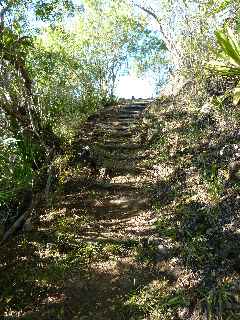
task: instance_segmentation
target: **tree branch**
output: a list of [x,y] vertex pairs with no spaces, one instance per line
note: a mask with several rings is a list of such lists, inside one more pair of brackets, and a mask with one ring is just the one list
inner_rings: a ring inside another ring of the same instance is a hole
[[9,52],[3,52],[5,51],[3,47],[1,46],[0,45],[0,50],[2,53],[2,58],[9,62],[15,69],[16,71],[20,72],[21,75],[24,81],[25,87],[27,91],[28,95],[32,96],[32,81],[26,68],[25,65],[24,61],[20,58],[8,53]]
[[158,23],[160,31],[164,39],[163,41],[164,41],[167,48],[172,54],[172,56],[177,56],[181,59],[181,55],[179,51],[175,45],[174,42],[169,35],[167,35],[163,27],[161,19],[157,16],[157,15],[151,8],[147,8],[134,2],[132,2],[135,7],[137,7],[155,19],[156,22]]
[[[9,2],[6,7],[2,8],[0,12],[0,33],[3,31],[4,27],[4,17],[6,13],[12,5],[12,4],[13,3]],[[1,2],[0,4],[1,6]]]

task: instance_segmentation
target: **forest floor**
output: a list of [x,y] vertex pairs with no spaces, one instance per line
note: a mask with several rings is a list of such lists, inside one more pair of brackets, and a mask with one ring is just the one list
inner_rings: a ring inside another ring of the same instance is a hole
[[[82,126],[72,146],[71,157],[59,164],[62,168],[59,188],[47,206],[40,202],[32,218],[33,230],[16,236],[1,248],[0,274],[1,287],[0,314],[3,319],[42,319],[117,320],[198,319],[199,315],[207,319],[240,319],[240,285],[239,276],[240,269],[239,230],[239,183],[226,184],[227,158],[219,164],[218,159],[219,152],[227,143],[232,146],[238,142],[239,137],[235,134],[229,136],[229,132],[210,134],[208,118],[206,128],[197,122],[194,112],[168,102],[148,106],[150,101],[139,100],[128,104],[106,108]],[[82,145],[90,146],[93,162],[91,167],[79,159]]]

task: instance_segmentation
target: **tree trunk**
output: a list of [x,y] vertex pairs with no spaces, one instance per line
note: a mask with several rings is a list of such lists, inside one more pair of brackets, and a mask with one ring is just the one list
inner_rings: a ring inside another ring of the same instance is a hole
[[[59,138],[54,133],[51,126],[48,124],[44,124],[39,113],[37,112],[38,108],[38,103],[33,91],[32,80],[27,68],[25,61],[26,61],[26,46],[33,44],[28,40],[31,38],[24,36],[19,38],[11,29],[5,26],[4,22],[5,15],[14,3],[9,1],[9,4],[0,11],[0,54],[2,61],[2,66],[7,65],[6,66],[10,65],[15,74],[23,80],[23,92],[19,93],[21,100],[9,91],[7,85],[5,89],[10,98],[3,102],[2,100],[0,107],[8,117],[12,125],[11,130],[17,139],[21,133],[23,141],[38,145],[42,151],[43,155],[51,157],[55,153],[61,151],[60,142]],[[4,33],[10,36],[11,42],[6,43],[4,39]],[[23,51],[22,48],[23,44],[25,46]],[[24,99],[24,103],[21,101]]]
[[134,5],[146,13],[153,18],[158,23],[159,29],[164,39],[163,39],[166,46],[172,57],[173,63],[174,64],[176,69],[180,69],[179,68],[181,64],[182,56],[181,52],[176,46],[174,41],[165,31],[161,20],[153,10],[149,8],[147,8],[141,5],[139,5],[135,3]]

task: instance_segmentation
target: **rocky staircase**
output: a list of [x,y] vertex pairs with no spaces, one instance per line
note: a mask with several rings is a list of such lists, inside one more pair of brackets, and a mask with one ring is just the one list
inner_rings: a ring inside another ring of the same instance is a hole
[[75,189],[76,193],[71,192],[68,196],[68,200],[72,207],[81,211],[83,208],[87,214],[94,217],[93,222],[80,230],[79,235],[82,239],[94,241],[100,239],[127,240],[132,239],[139,240],[139,238],[149,236],[152,232],[151,226],[153,217],[149,207],[149,200],[146,191],[146,187],[151,181],[151,172],[142,166],[141,162],[146,156],[146,149],[139,139],[139,131],[138,127],[140,123],[142,114],[148,105],[150,101],[141,101],[125,105],[109,107],[101,112],[95,120],[85,124],[91,130],[86,130],[83,135],[79,136],[79,139],[89,146],[97,159],[99,171],[93,183],[86,185],[85,192],[76,195],[80,191]]
[[[87,278],[83,279],[82,274],[76,273],[66,278],[65,284],[66,304],[70,306],[76,306],[79,315],[75,319],[97,319],[101,320],[112,319],[123,319],[117,310],[110,308],[118,303],[129,292],[136,289],[135,285],[144,284],[144,277],[149,281],[158,276],[159,269],[154,270],[150,265],[146,266],[136,260],[136,250],[145,250],[154,243],[156,247],[160,242],[158,233],[153,226],[157,218],[151,207],[151,196],[149,191],[155,182],[154,171],[147,166],[144,161],[149,157],[147,146],[141,143],[139,136],[141,117],[149,102],[142,101],[120,106],[111,107],[102,111],[94,122],[86,123],[86,130],[82,131],[79,137],[79,146],[83,142],[93,150],[98,161],[98,172],[91,176],[90,183],[87,178],[80,183],[77,178],[75,183],[71,180],[65,194],[65,199],[61,201],[61,206],[65,208],[65,215],[69,215],[71,220],[74,215],[74,241],[81,244],[86,244],[100,249],[101,254],[105,252],[106,248],[121,248],[118,255],[111,254],[106,258],[89,261]],[[164,255],[160,251],[156,255],[160,261]],[[81,222],[86,218],[86,223]],[[80,219],[80,225],[76,222]],[[83,178],[82,172],[79,177]]]

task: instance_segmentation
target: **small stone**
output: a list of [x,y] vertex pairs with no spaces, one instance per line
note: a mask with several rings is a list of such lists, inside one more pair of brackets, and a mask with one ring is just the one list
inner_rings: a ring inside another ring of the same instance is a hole
[[178,317],[181,319],[189,319],[189,309],[186,307],[185,307],[182,309],[179,308],[178,313]]
[[211,111],[213,107],[209,102],[208,102],[204,104],[201,109],[200,112],[204,114],[209,114]]
[[167,248],[160,244],[159,246],[158,244],[158,252],[165,255],[167,254]]
[[23,229],[25,232],[29,232],[32,231],[33,227],[32,223],[31,222],[31,218],[28,218],[25,223],[23,227]]
[[4,238],[3,237],[5,228],[3,224],[0,224],[0,239]]
[[161,261],[167,257],[168,253],[168,252],[167,248],[162,245],[158,245],[157,247],[156,258],[157,261]]
[[240,180],[240,161],[233,161],[235,162],[231,162],[229,166],[229,180]]
[[212,235],[214,233],[215,229],[214,228],[210,228],[206,230],[206,234],[208,235]]

